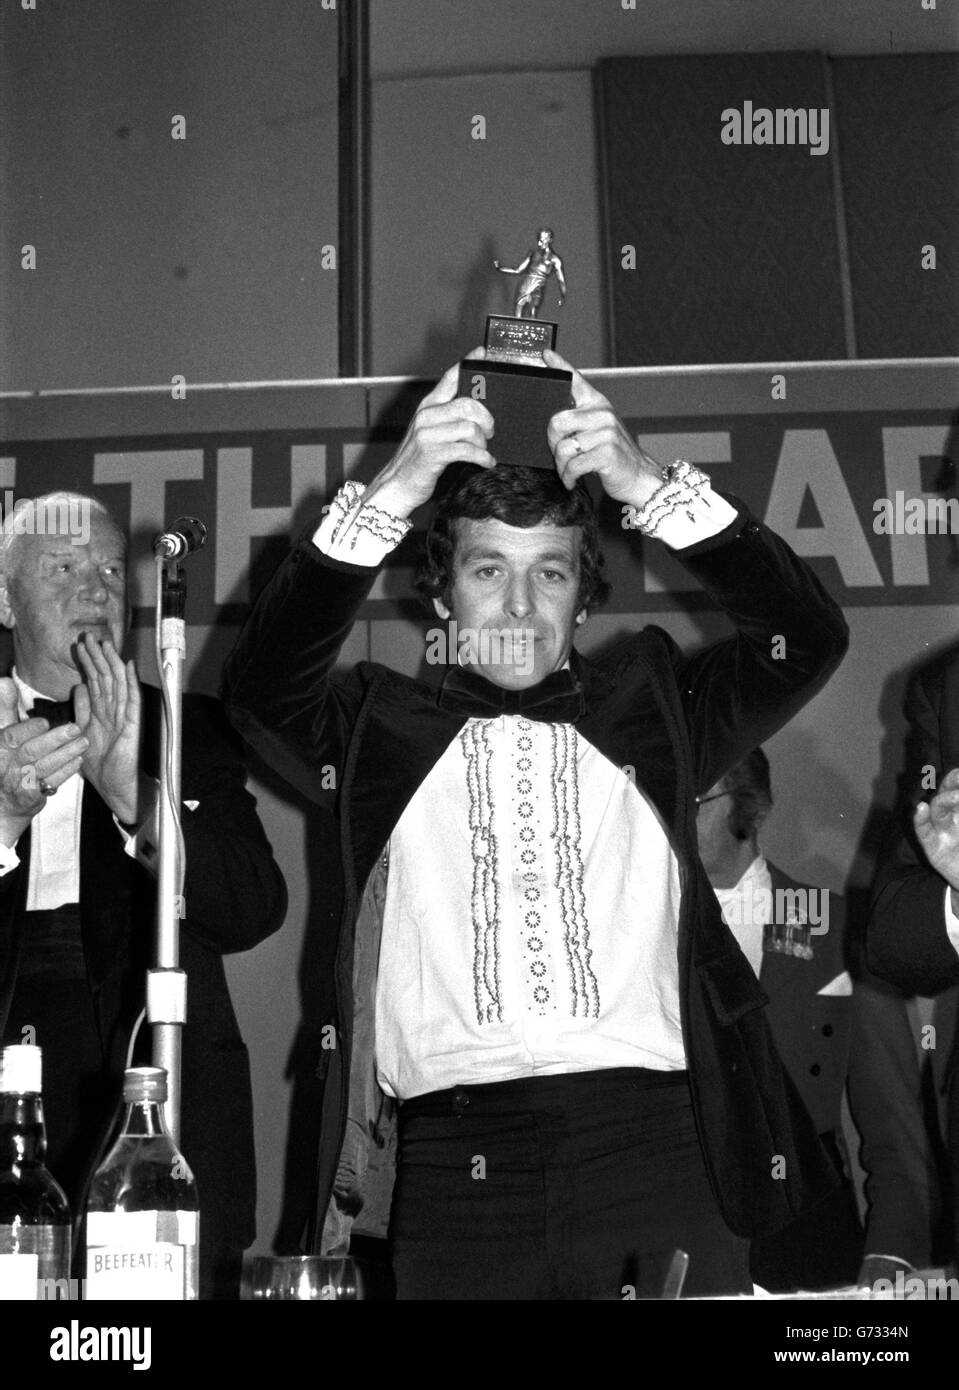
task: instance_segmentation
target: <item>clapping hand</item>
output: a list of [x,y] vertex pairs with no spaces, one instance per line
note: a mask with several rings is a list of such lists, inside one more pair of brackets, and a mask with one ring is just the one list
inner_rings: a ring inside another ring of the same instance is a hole
[[80,770],[121,822],[132,823],[137,820],[138,808],[141,696],[133,661],[124,664],[110,639],[100,641],[86,632],[77,645],[78,660],[86,681],[74,689],[74,704],[77,721],[88,742]]
[[959,769],[952,769],[943,778],[937,792],[929,802],[920,802],[915,811],[914,820],[915,834],[930,864],[950,885],[954,890],[959,891]]
[[47,797],[79,770],[89,742],[74,723],[51,728],[43,718],[19,719],[19,694],[11,677],[0,678],[0,824],[2,836],[6,843],[13,843],[43,806]]

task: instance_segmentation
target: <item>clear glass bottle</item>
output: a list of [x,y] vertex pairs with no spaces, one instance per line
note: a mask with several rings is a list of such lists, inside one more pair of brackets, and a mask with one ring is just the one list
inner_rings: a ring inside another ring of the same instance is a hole
[[92,1179],[86,1206],[86,1267],[85,1296],[87,1300],[195,1300],[198,1296],[199,1214],[196,1184],[187,1164],[168,1133],[162,1107],[167,1097],[167,1074],[161,1067],[139,1067],[126,1070],[123,1090],[126,1112],[122,1132]]
[[70,1209],[65,1194],[46,1167],[46,1135],[42,1097],[42,1056],[40,1047],[25,1044],[5,1046],[0,1054],[0,1300],[28,1300],[68,1298],[72,1228]]

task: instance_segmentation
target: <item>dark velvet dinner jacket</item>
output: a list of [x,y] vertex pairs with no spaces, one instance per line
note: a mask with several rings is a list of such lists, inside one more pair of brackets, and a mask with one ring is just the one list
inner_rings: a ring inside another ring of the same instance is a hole
[[[778,1227],[835,1185],[835,1175],[771,1043],[760,985],[724,922],[696,850],[695,797],[791,718],[824,683],[844,653],[848,634],[841,613],[803,562],[740,506],[736,520],[720,534],[676,553],[700,584],[725,610],[737,631],[730,639],[688,659],[662,629],[646,628],[597,661],[572,656],[588,709],[574,727],[616,766],[634,769],[637,784],[658,811],[679,862],[683,890],[678,947],[681,1009],[692,1096],[706,1164],[721,1210],[731,1229],[746,1236]],[[308,796],[334,810],[340,825],[347,898],[337,952],[336,985],[342,1045],[328,1056],[338,1124],[325,1126],[320,1166],[320,1207],[331,1186],[345,1126],[352,1032],[353,932],[359,895],[404,808],[465,721],[440,709],[431,686],[366,661],[341,680],[330,676],[340,650],[377,571],[326,558],[312,543],[307,532],[266,588],[224,669],[224,693],[231,719],[262,756]]]

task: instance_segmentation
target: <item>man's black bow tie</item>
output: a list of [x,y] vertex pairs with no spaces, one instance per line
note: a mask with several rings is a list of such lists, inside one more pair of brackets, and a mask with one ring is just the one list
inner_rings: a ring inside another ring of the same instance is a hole
[[52,728],[75,721],[72,695],[66,701],[54,701],[39,697],[34,699],[33,706],[29,713],[31,717],[46,718]]
[[477,718],[496,718],[503,714],[520,716],[534,720],[550,722],[573,722],[585,713],[585,701],[581,687],[569,669],[552,672],[536,685],[522,690],[508,690],[467,669],[455,666],[448,673],[438,694],[438,702],[441,708],[451,713]]

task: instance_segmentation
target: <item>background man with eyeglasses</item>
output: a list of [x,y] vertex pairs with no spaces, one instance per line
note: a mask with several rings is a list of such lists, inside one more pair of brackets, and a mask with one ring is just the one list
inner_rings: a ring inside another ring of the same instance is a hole
[[844,1181],[835,1194],[780,1231],[752,1241],[750,1261],[754,1282],[772,1292],[822,1289],[854,1283],[862,1259],[862,1235],[857,1203],[842,1131],[842,1099],[848,1064],[853,984],[844,962],[844,902],[838,895],[794,881],[761,853],[758,831],[773,807],[768,758],[756,748],[698,799],[697,830],[700,855],[726,920],[768,997],[767,1017],[780,1055]]

